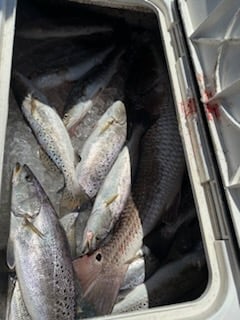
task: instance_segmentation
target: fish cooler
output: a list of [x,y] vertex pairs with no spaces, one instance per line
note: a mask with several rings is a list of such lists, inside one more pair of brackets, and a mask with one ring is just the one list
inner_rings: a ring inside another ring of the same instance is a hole
[[[200,227],[208,269],[208,283],[202,294],[193,300],[139,311],[108,315],[109,319],[173,319],[223,319],[227,318],[238,319],[240,315],[239,297],[240,289],[240,197],[239,170],[240,148],[238,148],[239,114],[237,107],[239,100],[239,81],[240,71],[236,60],[240,49],[240,32],[239,28],[240,12],[240,3],[236,0],[215,0],[211,1],[183,0],[174,1],[170,0],[71,0],[70,2],[86,6],[97,12],[104,13],[114,17],[123,17],[128,21],[134,20],[135,24],[146,22],[147,26],[154,22],[158,26],[168,70],[177,115],[178,125],[183,147],[188,174],[190,180]],[[15,20],[17,5],[16,1],[1,0],[0,5],[0,39],[1,43],[0,78],[1,105],[0,112],[0,182],[4,171],[4,146],[7,125],[12,56],[14,42]],[[3,230],[1,242],[6,242],[7,230]],[[6,186],[2,183],[0,186],[2,195]],[[151,20],[154,14],[156,21]],[[0,248],[3,249],[4,245],[0,243]],[[133,19],[139,14],[139,18]]]

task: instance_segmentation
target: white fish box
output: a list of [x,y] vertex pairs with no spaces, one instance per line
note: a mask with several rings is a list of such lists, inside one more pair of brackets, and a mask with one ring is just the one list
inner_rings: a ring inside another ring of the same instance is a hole
[[[240,319],[240,309],[238,297],[240,285],[238,258],[240,239],[240,152],[239,116],[238,105],[240,98],[240,65],[237,58],[240,52],[240,3],[236,0],[180,0],[176,1],[170,0],[71,0],[77,2],[131,10],[154,11],[159,21],[159,27],[162,38],[172,86],[184,151],[195,200],[208,264],[209,276],[208,285],[202,296],[193,301],[162,307],[153,308],[145,311],[116,315],[109,315],[107,319],[211,319]],[[0,182],[2,173],[4,144],[8,107],[9,83],[15,19],[15,12],[16,2],[12,0],[1,0],[0,5],[0,95],[1,99],[0,116]]]

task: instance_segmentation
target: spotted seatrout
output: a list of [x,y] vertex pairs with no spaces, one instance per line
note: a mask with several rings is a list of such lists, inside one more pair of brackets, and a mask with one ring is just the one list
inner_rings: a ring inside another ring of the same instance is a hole
[[83,253],[91,252],[100,246],[102,241],[105,240],[112,230],[118,219],[125,205],[131,190],[132,183],[137,167],[139,142],[145,128],[142,124],[137,124],[134,129],[130,139],[126,145],[119,154],[112,167],[106,177],[96,197],[91,214],[88,220],[83,237]]
[[112,167],[98,193],[94,203],[93,208],[85,229],[83,237],[83,253],[94,251],[108,235],[110,233],[123,210],[131,189],[131,165],[129,151],[127,147],[125,146],[119,155]]
[[74,276],[70,254],[65,235],[57,216],[44,191],[35,177],[28,167],[17,164],[13,172],[12,187],[11,225],[8,245],[7,258],[8,264],[11,269],[15,268],[22,296],[28,311],[32,319],[74,319],[75,307],[75,295]]
[[93,198],[97,193],[100,187],[121,149],[126,139],[127,126],[125,105],[120,101],[116,101],[104,114],[97,123],[95,129],[85,142],[81,154],[81,160],[76,168],[76,172],[77,180],[80,186],[88,196],[89,198]]
[[123,280],[129,264],[135,256],[137,251],[141,248],[143,235],[142,233],[141,222],[136,208],[130,196],[122,213],[118,224],[110,241],[90,255],[86,255],[73,261],[73,265],[83,290],[83,297],[95,307],[98,315],[102,315],[110,313],[118,294],[119,289]]
[[51,107],[48,104],[45,97],[32,86],[30,81],[18,73],[16,73],[13,80],[14,93],[24,115],[31,127],[38,141],[49,157],[61,171],[63,173],[65,181],[65,188],[62,200],[61,207],[69,209],[76,207],[80,203],[82,194],[84,194],[80,189],[75,176],[75,164],[77,161],[75,153],[68,133],[61,119],[55,110]]

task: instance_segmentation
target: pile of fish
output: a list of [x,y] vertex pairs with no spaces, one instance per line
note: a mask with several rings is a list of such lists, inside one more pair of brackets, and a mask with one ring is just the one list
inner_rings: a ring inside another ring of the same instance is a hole
[[[21,121],[29,128],[30,139],[38,143],[36,155],[38,162],[27,162],[21,157],[5,164],[11,172],[10,223],[6,257],[8,280],[6,319],[77,319],[109,314],[116,314],[190,300],[198,297],[205,288],[207,281],[207,269],[194,202],[186,170],[184,157],[167,69],[158,33],[128,24],[120,19],[113,23],[103,16],[104,23],[88,23],[83,26],[76,17],[63,18],[49,17],[44,20],[24,20],[19,12],[16,31],[11,88],[23,117]],[[51,182],[47,184],[44,178],[57,181],[58,189],[50,199]]]

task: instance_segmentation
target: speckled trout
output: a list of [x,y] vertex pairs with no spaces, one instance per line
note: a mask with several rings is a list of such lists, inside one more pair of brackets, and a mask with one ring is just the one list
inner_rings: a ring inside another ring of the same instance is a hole
[[61,206],[70,209],[74,208],[81,202],[81,195],[83,195],[77,182],[75,176],[75,165],[79,159],[76,156],[68,133],[60,117],[57,113],[55,109],[48,105],[46,98],[38,91],[34,88],[29,80],[20,74],[16,73],[13,80],[14,93],[23,113],[36,137],[41,146],[50,158],[60,170],[63,173],[65,181],[65,188],[63,195]]
[[126,139],[127,129],[127,123],[125,106],[121,101],[117,101],[110,106],[97,123],[95,128],[92,133],[85,142],[80,155],[81,159],[76,168],[76,172],[77,180],[80,186],[88,196],[89,198],[93,198],[97,193],[101,185],[119,153]]
[[123,210],[130,193],[132,184],[137,168],[138,152],[140,139],[145,129],[141,123],[136,125],[130,139],[127,144],[121,151],[118,156],[100,188],[95,200],[90,217],[87,222],[83,237],[83,253],[91,252],[100,246],[102,241],[104,241],[111,232],[119,218]]
[[28,311],[32,319],[74,319],[75,313],[75,295],[74,276],[71,259],[66,237],[57,216],[44,191],[39,183],[31,171],[26,165],[22,166],[17,164],[13,172],[12,187],[11,226],[7,254],[7,260],[8,264],[11,269],[15,268],[22,296]]

